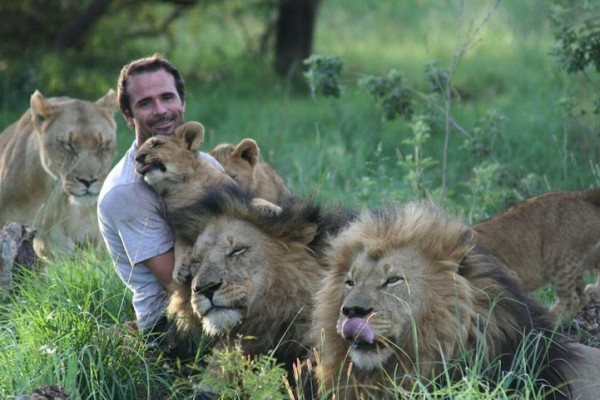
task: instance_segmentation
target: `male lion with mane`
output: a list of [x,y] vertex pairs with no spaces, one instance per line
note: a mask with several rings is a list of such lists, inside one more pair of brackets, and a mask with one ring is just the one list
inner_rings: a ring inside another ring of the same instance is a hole
[[192,253],[192,281],[173,293],[168,312],[177,322],[181,330],[198,339],[202,331],[217,340],[217,346],[222,347],[240,338],[242,351],[249,356],[273,353],[279,363],[283,363],[289,372],[296,359],[308,354],[305,336],[310,326],[310,315],[312,308],[312,296],[325,271],[321,257],[327,245],[327,238],[338,230],[353,216],[345,210],[325,210],[308,199],[290,198],[282,204],[282,213],[276,214],[255,208],[248,193],[238,187],[231,186],[212,189],[194,205],[176,212],[173,219],[175,229],[185,236],[188,231],[195,236],[195,225],[204,227],[194,245]]
[[[337,399],[397,398],[402,390],[415,390],[415,380],[421,377],[432,383],[447,384],[447,379],[458,381],[473,368],[480,368],[482,388],[492,387],[505,377],[515,377],[507,391],[514,394],[533,392],[547,399],[594,398],[600,382],[600,350],[570,343],[553,331],[552,318],[547,310],[534,302],[504,270],[474,246],[470,229],[435,206],[423,203],[409,203],[403,207],[391,206],[377,212],[364,212],[356,221],[351,223],[332,241],[328,255],[331,269],[317,295],[314,315],[313,342],[321,351],[319,363],[313,375],[320,381],[321,396],[336,395]],[[533,387],[527,385],[533,378]]]
[[67,97],[45,98],[37,89],[31,97],[30,107],[19,120],[8,127],[0,136],[0,226],[12,221],[35,227],[37,232],[34,242],[34,248],[39,257],[48,259],[72,253],[78,244],[91,244],[100,248],[102,241],[97,224],[95,204],[101,187],[109,171],[116,152],[116,125],[114,114],[117,105],[116,94],[112,89],[95,102],[91,102]]
[[[551,309],[563,322],[567,322],[573,315],[590,302],[600,302],[600,188],[581,191],[548,193],[528,199],[510,208],[503,213],[474,225],[475,241],[489,252],[516,274],[526,290],[531,292],[551,281],[558,299]],[[586,269],[596,270],[597,280],[594,284],[585,285],[584,274]]]
[[255,140],[246,138],[236,145],[225,143],[218,145],[209,153],[217,159],[224,168],[226,173],[230,176],[243,187],[250,191],[253,196],[263,198],[277,204],[279,204],[292,194],[285,185],[282,178],[277,174],[273,168],[260,159],[260,150]]

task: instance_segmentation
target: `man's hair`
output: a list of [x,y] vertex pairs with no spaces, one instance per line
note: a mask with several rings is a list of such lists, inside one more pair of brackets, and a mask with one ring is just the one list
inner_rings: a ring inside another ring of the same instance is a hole
[[121,113],[125,116],[131,117],[133,116],[130,104],[130,97],[127,88],[128,81],[131,76],[142,73],[153,72],[163,69],[170,73],[173,76],[178,94],[182,102],[185,102],[185,91],[183,78],[177,68],[164,57],[160,54],[154,54],[154,55],[132,61],[124,66],[121,70],[118,81],[118,102]]

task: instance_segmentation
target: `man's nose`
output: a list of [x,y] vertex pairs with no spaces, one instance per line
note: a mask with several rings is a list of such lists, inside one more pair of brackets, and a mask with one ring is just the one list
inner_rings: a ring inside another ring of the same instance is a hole
[[163,103],[163,102],[159,100],[160,101],[156,101],[154,104],[153,112],[156,114],[163,114],[165,113],[167,109]]

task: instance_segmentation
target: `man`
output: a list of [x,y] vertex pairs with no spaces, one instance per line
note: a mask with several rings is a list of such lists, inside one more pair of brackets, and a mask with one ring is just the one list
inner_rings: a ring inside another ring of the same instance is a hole
[[[120,111],[129,125],[135,132],[135,140],[131,147],[109,174],[100,192],[98,204],[98,217],[100,230],[117,272],[125,284],[133,293],[133,304],[139,329],[145,333],[162,333],[171,328],[165,316],[172,280],[174,265],[173,243],[175,238],[166,220],[166,208],[162,199],[135,171],[135,155],[139,146],[149,138],[157,134],[171,135],[184,122],[185,92],[183,79],[178,70],[163,56],[157,55],[133,61],[122,68],[118,83],[118,99]],[[218,168],[223,169],[216,160],[206,153],[199,154]]]

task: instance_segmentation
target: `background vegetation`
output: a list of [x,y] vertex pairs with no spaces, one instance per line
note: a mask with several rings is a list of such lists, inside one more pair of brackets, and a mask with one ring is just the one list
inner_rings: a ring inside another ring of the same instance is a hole
[[[115,85],[120,67],[130,59],[162,51],[183,70],[188,89],[187,119],[202,121],[207,129],[206,150],[223,141],[234,142],[250,136],[260,144],[263,159],[274,167],[297,194],[317,193],[321,201],[357,207],[375,207],[386,202],[428,198],[441,203],[470,223],[494,214],[520,199],[550,190],[580,190],[599,184],[598,87],[598,11],[593,2],[568,3],[538,0],[469,2],[429,0],[322,0],[315,30],[313,53],[327,56],[325,66],[314,65],[308,78],[328,77],[339,96],[324,96],[322,80],[313,94],[307,80],[283,77],[274,70],[274,54],[262,45],[274,11],[263,2],[227,1],[198,2],[172,21],[164,34],[132,37],[125,41],[102,32],[122,32],[128,22],[168,16],[176,2],[147,2],[125,15],[111,15],[99,21],[87,40],[87,46],[59,52],[13,41],[16,57],[0,56],[0,128],[10,125],[28,106],[30,94],[37,88],[46,96],[66,95],[94,100]],[[194,389],[188,377],[202,370],[181,372],[158,357],[148,357],[144,342],[115,333],[113,325],[133,318],[128,295],[105,257],[83,251],[66,262],[49,265],[47,277],[24,276],[16,297],[0,309],[0,398],[27,392],[42,384],[58,383],[79,399],[184,398]],[[256,395],[254,366],[232,356],[231,363],[247,385],[232,391],[231,398]],[[498,398],[499,393],[477,394],[468,380],[462,386],[443,389],[470,398]],[[118,115],[119,158],[133,141],[133,134]],[[282,391],[271,398],[288,398],[277,369],[258,380],[266,385],[274,378]],[[544,303],[553,300],[548,289],[539,295]],[[38,5],[34,0],[18,4]]]

